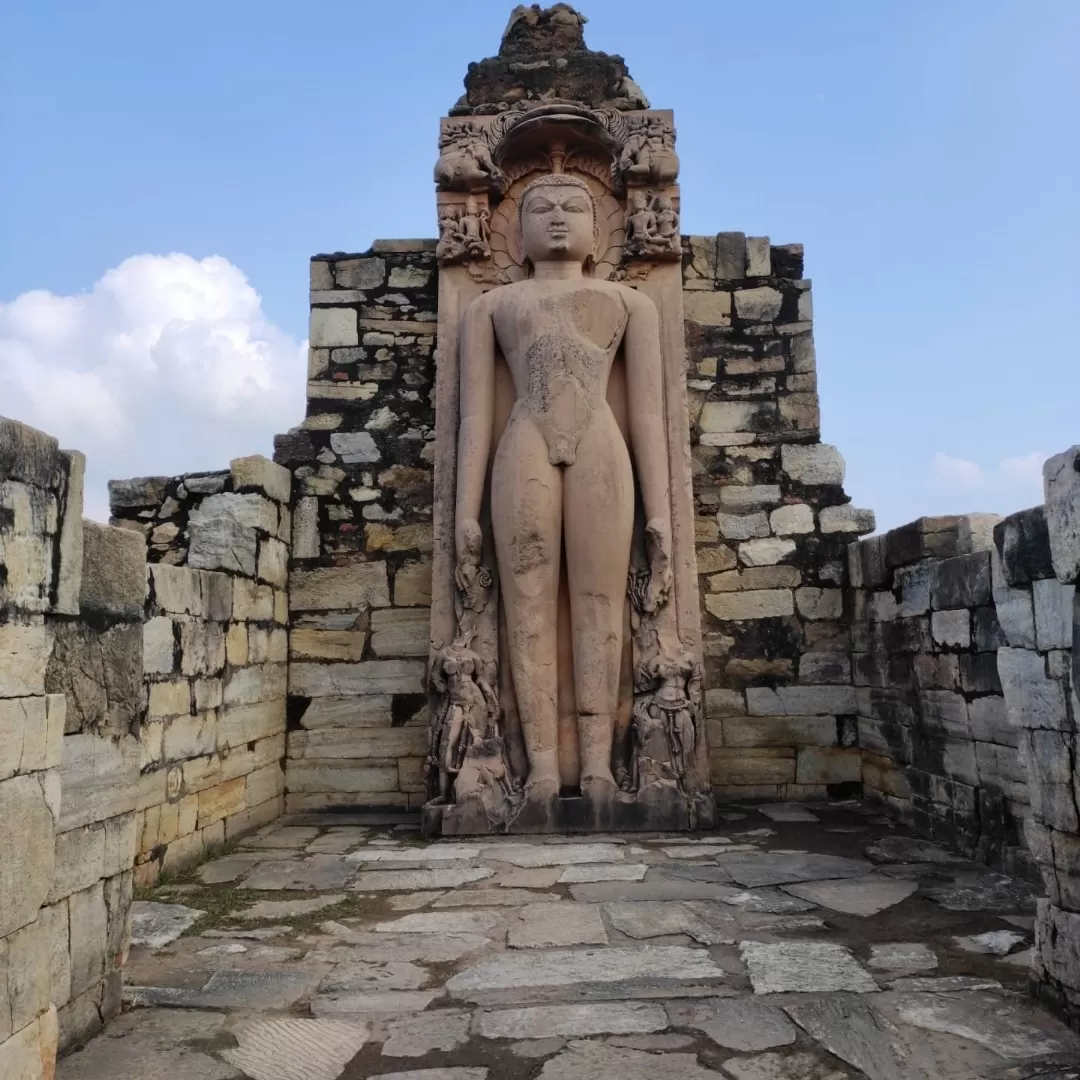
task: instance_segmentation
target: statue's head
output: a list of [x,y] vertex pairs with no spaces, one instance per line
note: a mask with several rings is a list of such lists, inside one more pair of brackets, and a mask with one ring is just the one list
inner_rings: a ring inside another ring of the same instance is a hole
[[466,199],[466,213],[471,216],[477,215],[477,209],[478,205],[475,196],[469,195]]
[[518,210],[523,254],[533,263],[548,261],[577,261],[583,263],[594,255],[599,233],[596,220],[595,200],[585,181],[568,174],[547,174],[533,181],[526,187],[519,202]]
[[633,191],[630,196],[630,203],[632,210],[639,211],[646,209],[647,205],[646,196],[644,192],[638,191]]

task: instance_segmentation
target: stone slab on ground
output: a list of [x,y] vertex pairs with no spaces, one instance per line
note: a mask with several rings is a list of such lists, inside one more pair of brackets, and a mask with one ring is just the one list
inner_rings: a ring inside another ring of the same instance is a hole
[[997,930],[975,935],[953,937],[953,941],[957,947],[967,952],[1001,957],[1005,956],[1017,946],[1029,939],[1029,935],[1012,930]]
[[520,911],[520,923],[510,925],[507,940],[509,947],[517,949],[545,949],[554,947],[578,945],[607,944],[608,936],[596,905],[562,901],[557,903],[528,904]]
[[350,862],[389,864],[402,863],[421,865],[432,863],[473,860],[479,856],[482,850],[479,846],[448,843],[436,843],[426,847],[412,846],[404,848],[393,848],[368,846],[344,856]]
[[380,1073],[370,1078],[370,1080],[489,1080],[489,1070],[484,1067],[462,1067],[460,1068],[441,1068],[412,1070],[389,1073]]
[[649,1002],[604,1002],[598,1003],[542,1006],[497,1010],[479,1010],[473,1015],[472,1033],[487,1039],[543,1039],[557,1037],[569,1038],[607,1034],[640,1034],[661,1031],[669,1025],[663,1006]]
[[434,1050],[453,1051],[468,1040],[471,1014],[463,1011],[435,1010],[392,1021],[386,1026],[387,1033],[381,1051],[383,1056],[396,1057],[421,1057]]
[[319,896],[304,900],[270,901],[259,901],[242,910],[233,913],[233,917],[248,920],[281,919],[293,918],[313,913],[342,903],[346,898],[345,894],[336,893]]
[[176,1009],[148,1009],[126,1011],[112,1021],[105,1031],[83,1048],[61,1059],[57,1065],[56,1080],[148,1080],[159,1077],[175,1080],[241,1080],[242,1074],[237,1068],[212,1056],[204,1046],[222,1034],[228,1019],[227,1014]]
[[124,986],[124,999],[136,1005],[167,1006],[188,1008],[269,1010],[286,1009],[313,993],[322,973],[296,969],[285,970],[247,971],[225,969],[216,971],[201,989],[181,987]]
[[812,910],[817,905],[785,893],[774,887],[768,887],[756,890],[739,890],[723,898],[723,902],[730,906],[749,912],[772,914],[796,914]]
[[871,945],[868,966],[874,970],[890,972],[910,972],[935,970],[938,966],[938,960],[933,950],[927,945],[920,943],[886,943]]
[[800,883],[783,886],[784,891],[809,902],[839,912],[866,917],[874,915],[905,900],[918,890],[917,882],[868,875],[860,878]]
[[763,804],[756,807],[759,812],[774,822],[785,823],[819,822],[819,817],[806,807],[798,804],[782,803]]
[[344,857],[332,855],[316,855],[303,858],[273,859],[260,862],[250,872],[239,887],[249,890],[274,891],[340,889],[346,885],[356,872],[355,866],[345,861]]
[[642,881],[648,869],[647,864],[616,864],[578,864],[567,867],[558,878],[560,884],[571,884],[613,881]]
[[422,1012],[444,995],[442,990],[421,991],[384,991],[341,994],[319,994],[311,1000],[310,1011],[314,1017],[368,1018],[389,1017]]
[[323,924],[324,931],[347,944],[327,946],[311,950],[307,956],[308,961],[337,963],[362,961],[381,962],[399,961],[437,963],[454,962],[471,953],[490,946],[490,939],[480,934],[411,934],[399,935],[353,930],[331,921]]
[[234,881],[250,870],[259,862],[267,859],[267,854],[259,852],[239,852],[206,863],[199,868],[198,875],[201,882],[208,885],[226,883]]
[[753,1057],[730,1058],[724,1062],[724,1071],[736,1080],[824,1080],[850,1080],[851,1074],[846,1070],[840,1070],[831,1063],[809,1053],[798,1053],[787,1055],[770,1052]]
[[410,962],[368,962],[360,961],[340,963],[320,983],[318,988],[320,993],[344,993],[381,990],[416,990],[424,988],[431,980],[431,975],[425,968]]
[[453,976],[445,986],[451,997],[484,1003],[488,996],[508,992],[526,993],[539,1001],[545,992],[565,992],[565,987],[575,987],[578,994],[584,994],[592,987],[600,995],[620,987],[628,990],[637,985],[716,985],[727,981],[726,973],[704,950],[678,946],[639,946],[629,947],[556,949],[533,952],[509,952],[484,959]]
[[520,868],[530,868],[620,862],[626,858],[623,845],[608,843],[557,843],[553,844],[496,844],[486,845],[483,850],[484,861],[504,862]]
[[350,888],[357,891],[383,891],[402,892],[412,890],[448,889],[485,880],[494,876],[495,871],[487,867],[436,866],[430,869],[407,870],[365,871],[359,873]]
[[776,943],[743,941],[740,948],[755,994],[795,992],[804,993],[822,993],[844,991],[859,993],[877,992],[879,988],[875,980],[858,962],[848,948],[834,943],[797,941]]
[[786,1013],[822,1046],[837,1057],[858,1069],[870,1080],[925,1080],[925,1073],[907,1063],[910,1054],[896,1027],[873,1010],[864,999],[850,995],[838,994],[794,1002],[785,1006]]
[[180,904],[169,904],[150,901],[134,901],[131,906],[131,943],[132,947],[161,948],[176,940],[205,914],[203,910],[191,908]]
[[837,856],[806,853],[763,853],[758,854],[736,853],[718,859],[718,865],[737,883],[748,888],[832,879],[858,877],[869,873],[873,868],[869,862]]
[[562,898],[559,894],[531,891],[526,889],[508,888],[484,888],[468,890],[458,890],[439,895],[439,899],[432,903],[432,909],[452,909],[466,907],[515,907],[536,902],[559,902]]
[[587,1041],[575,1041],[554,1057],[547,1061],[538,1076],[538,1080],[623,1080],[656,1080],[657,1074],[668,1080],[722,1080],[723,1074],[700,1066],[694,1053],[652,1053]]
[[287,1017],[252,1021],[234,1030],[238,1046],[221,1051],[221,1056],[254,1080],[337,1080],[345,1066],[363,1047],[371,1031],[367,1023]]
[[959,911],[982,911],[1003,914],[1020,914],[1035,911],[1036,892],[1027,883],[999,874],[981,873],[957,874],[955,882],[948,885],[924,887],[923,893],[948,910]]
[[665,1008],[673,1026],[690,1028],[702,1032],[718,1045],[730,1050],[747,1052],[768,1050],[775,1047],[789,1045],[796,1040],[796,1030],[780,1009],[756,998],[699,999],[667,1002]]
[[1022,1060],[1066,1052],[1080,1052],[1080,1037],[1026,1000],[1016,996],[983,992],[964,992],[947,994],[901,994],[895,1002],[896,1014],[902,1023],[918,1028],[971,1040],[1006,1060]]
[[961,864],[966,862],[963,856],[930,841],[913,837],[899,836],[886,836],[870,843],[865,850],[866,857],[877,863],[910,863]]
[[415,912],[390,921],[377,923],[374,929],[378,933],[407,934],[417,933],[428,934],[469,934],[484,933],[493,930],[503,922],[505,915],[494,911],[461,910],[452,911]]
[[603,905],[605,915],[614,928],[632,938],[641,939],[673,935],[686,935],[703,944],[732,944],[735,939],[735,919],[730,915],[714,915],[712,924],[687,904],[675,901],[622,901]]
[[570,886],[570,892],[574,899],[582,902],[597,903],[623,901],[706,900],[721,900],[737,891],[728,886],[707,882],[700,882],[678,878],[660,877],[639,882],[600,882]]

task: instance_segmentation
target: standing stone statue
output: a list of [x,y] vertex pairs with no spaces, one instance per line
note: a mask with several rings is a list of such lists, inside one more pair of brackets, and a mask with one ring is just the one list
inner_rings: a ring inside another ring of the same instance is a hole
[[[644,509],[649,571],[645,611],[656,611],[671,588],[671,506],[658,316],[653,300],[625,285],[584,275],[598,246],[597,210],[589,185],[574,175],[554,173],[530,181],[517,203],[522,251],[533,272],[530,278],[494,288],[473,301],[464,313],[460,352],[460,415],[455,537],[458,560],[467,564],[474,554],[494,429],[496,349],[504,356],[517,396],[491,466],[490,519],[506,625],[506,649],[528,761],[525,804],[541,814],[559,796],[558,605],[561,560],[566,558],[581,794],[594,804],[610,803],[616,795],[612,755],[624,643],[625,605],[635,511],[635,475]],[[608,379],[620,345],[625,357],[629,438],[624,438],[607,400]]]

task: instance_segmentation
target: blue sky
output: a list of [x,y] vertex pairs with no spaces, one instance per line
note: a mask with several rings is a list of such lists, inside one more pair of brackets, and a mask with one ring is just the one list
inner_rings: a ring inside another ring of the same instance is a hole
[[[303,4],[295,0],[7,0],[0,18],[0,303],[0,408],[89,451],[92,477],[213,467],[239,452],[270,451],[269,437],[302,417],[307,260],[315,251],[364,249],[374,238],[432,234],[436,119],[456,100],[468,62],[494,53],[512,4],[505,1]],[[735,230],[805,244],[814,293],[824,440],[838,445],[848,460],[848,491],[887,527],[926,513],[1016,509],[1039,501],[1038,457],[1080,442],[1078,139],[1080,5],[1073,0],[775,0],[769,4],[581,0],[590,47],[620,53],[655,106],[675,109],[682,165],[684,232]]]

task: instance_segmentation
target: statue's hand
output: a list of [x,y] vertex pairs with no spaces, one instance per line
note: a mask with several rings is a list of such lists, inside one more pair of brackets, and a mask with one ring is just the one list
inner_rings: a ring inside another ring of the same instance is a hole
[[455,584],[471,606],[478,598],[478,593],[490,583],[490,576],[482,565],[482,533],[478,522],[474,520],[466,520],[459,523],[456,535],[457,564],[455,571]]
[[667,601],[672,585],[672,543],[670,525],[661,518],[653,518],[647,523],[645,533],[647,554],[649,559],[650,577],[645,608],[648,613],[654,613]]

